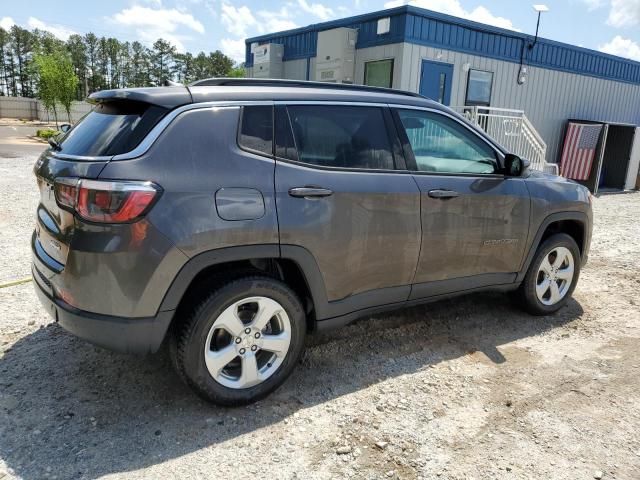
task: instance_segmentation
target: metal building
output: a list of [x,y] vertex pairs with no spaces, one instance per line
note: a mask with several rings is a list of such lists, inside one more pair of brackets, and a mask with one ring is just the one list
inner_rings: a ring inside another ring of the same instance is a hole
[[[588,49],[482,24],[410,6],[396,8],[246,39],[246,68],[248,77],[280,78],[366,84],[402,89],[417,92],[451,106],[478,123],[506,146],[536,161],[536,154],[551,164],[558,161],[568,119],[577,119],[635,125],[640,125],[640,63]],[[640,157],[640,148],[635,148],[635,155]],[[636,166],[635,160],[629,160],[628,165]],[[516,129],[519,133],[517,141],[513,134]]]

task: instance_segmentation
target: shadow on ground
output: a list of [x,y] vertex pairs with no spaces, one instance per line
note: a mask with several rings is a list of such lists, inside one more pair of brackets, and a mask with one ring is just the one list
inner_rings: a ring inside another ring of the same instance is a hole
[[265,400],[249,407],[226,409],[207,404],[189,391],[172,372],[166,352],[143,358],[108,352],[80,341],[53,324],[24,337],[11,347],[0,361],[0,457],[22,478],[43,478],[48,472],[58,478],[91,477],[135,470],[166,461],[282,421],[297,411],[367,387],[391,377],[412,373],[433,364],[479,351],[498,364],[506,361],[497,348],[506,343],[537,334],[572,321],[582,313],[581,307],[574,299],[554,317],[531,317],[514,308],[499,294],[477,294],[471,296],[403,310],[367,319],[337,331],[309,338],[307,351],[301,363],[286,384]]

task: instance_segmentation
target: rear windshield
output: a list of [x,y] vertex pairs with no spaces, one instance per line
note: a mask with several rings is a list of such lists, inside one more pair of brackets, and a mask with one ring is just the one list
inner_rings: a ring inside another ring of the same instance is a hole
[[65,135],[59,141],[61,153],[72,155],[91,156],[109,156],[125,153],[134,149],[165,114],[167,110],[163,108],[139,102],[126,101],[128,102],[110,102],[98,105]]

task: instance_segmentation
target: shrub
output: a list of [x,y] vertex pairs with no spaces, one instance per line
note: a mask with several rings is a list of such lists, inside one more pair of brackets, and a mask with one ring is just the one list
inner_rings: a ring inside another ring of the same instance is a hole
[[45,129],[38,129],[36,133],[36,137],[42,138],[46,140],[59,134],[60,132],[57,130],[47,128]]

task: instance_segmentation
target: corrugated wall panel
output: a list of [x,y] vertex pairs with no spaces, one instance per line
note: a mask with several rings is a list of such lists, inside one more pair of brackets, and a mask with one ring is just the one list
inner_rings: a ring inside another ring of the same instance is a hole
[[288,79],[299,80],[306,80],[307,70],[307,58],[292,60],[283,62],[284,77]]
[[[526,114],[548,145],[547,161],[557,162],[558,151],[566,120],[572,118],[636,124],[640,125],[640,85],[601,79],[591,76],[529,66],[526,85],[518,85],[516,81],[519,67],[517,63],[414,43],[395,43],[356,50],[356,83],[364,82],[364,62],[394,57],[394,76],[393,87],[418,92],[422,59],[433,60],[453,64],[454,68],[451,101],[451,105],[463,105],[465,101],[467,74],[463,67],[466,63],[472,68],[494,72],[491,106],[524,110]],[[289,78],[306,78],[306,59],[285,62],[285,75]],[[315,58],[311,58],[310,70],[313,78]],[[557,48],[552,54],[559,55]],[[428,23],[429,19],[418,19]]]
[[[366,48],[388,44],[407,42],[429,47],[443,48],[460,53],[465,53],[518,63],[523,46],[530,45],[534,37],[522,33],[498,28],[410,6],[404,6],[388,10],[317,24],[286,32],[281,32],[246,40],[246,66],[252,66],[251,42],[285,44],[284,60],[315,57],[318,32],[339,27],[355,28],[359,30],[357,48]],[[640,84],[640,63],[591,50],[546,39],[539,38],[532,50],[525,49],[525,62],[533,66]],[[377,34],[377,20],[390,16],[390,32],[382,35]]]
[[392,88],[402,89],[405,88],[402,83],[403,71],[403,44],[400,43],[360,49],[356,50],[356,54],[355,83],[364,84],[364,78],[365,62],[386,59],[394,59],[393,72],[393,83]]
[[553,70],[529,66],[526,85],[517,85],[518,64],[475,55],[408,43],[404,43],[400,49],[395,46],[378,47],[356,51],[356,80],[361,83],[364,78],[364,61],[394,57],[394,87],[418,92],[420,79],[422,59],[433,60],[453,64],[454,68],[451,101],[451,105],[464,105],[468,73],[462,68],[466,63],[472,68],[494,72],[491,106],[524,110],[526,114],[548,145],[547,161],[553,162],[557,161],[558,151],[566,120],[570,118],[640,124],[640,85],[618,82]]

